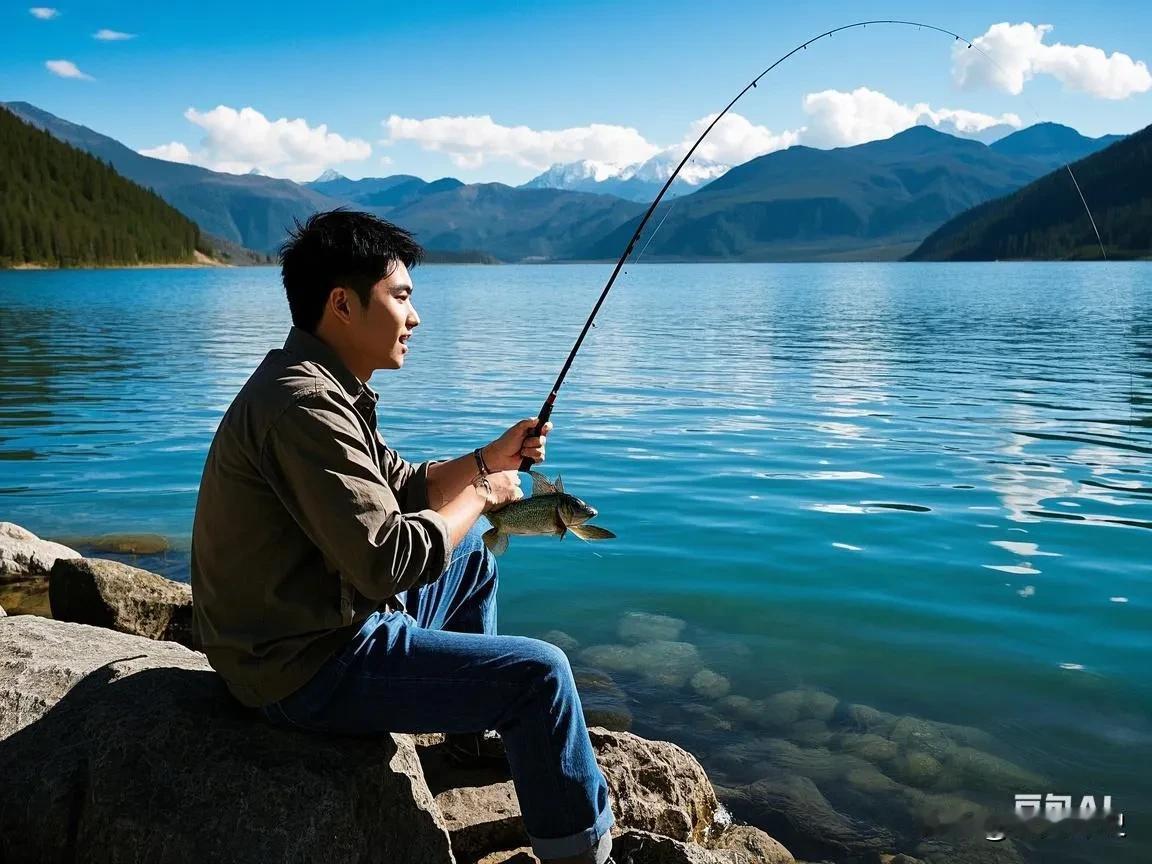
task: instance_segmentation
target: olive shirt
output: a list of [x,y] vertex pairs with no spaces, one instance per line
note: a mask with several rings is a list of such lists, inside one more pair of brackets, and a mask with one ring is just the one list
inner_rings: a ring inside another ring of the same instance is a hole
[[402,608],[395,595],[411,587],[435,581],[444,571],[451,545],[448,523],[428,505],[427,462],[413,466],[388,447],[376,429],[377,394],[350,372],[332,349],[308,332],[293,327],[282,349],[269,351],[224,415],[209,451],[199,491],[192,540],[193,639],[241,703],[254,708],[280,700],[304,685],[340,647],[353,637],[366,617],[381,607]]

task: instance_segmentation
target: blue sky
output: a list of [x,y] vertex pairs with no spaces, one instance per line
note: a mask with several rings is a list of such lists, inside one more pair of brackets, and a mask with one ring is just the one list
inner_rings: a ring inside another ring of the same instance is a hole
[[[1058,120],[1091,135],[1133,131],[1152,122],[1152,15],[1147,3],[1017,2],[951,4],[847,2],[781,3],[752,2],[410,3],[227,3],[211,0],[169,6],[138,2],[62,2],[38,8],[8,2],[0,12],[0,100],[23,100],[114,137],[134,148],[223,170],[249,170],[303,179],[330,166],[352,177],[405,173],[520,183],[553,161],[591,160],[608,173],[681,145],[699,120],[718,110],[752,77],[791,46],[826,29],[865,18],[913,18],[978,38],[998,60],[958,68],[948,37],[904,28],[869,27],[825,40],[777,69],[735,108],[740,116],[704,155],[726,165],[794,142],[828,147],[888,135],[913,122],[969,124]],[[102,29],[133,37],[96,39]]]

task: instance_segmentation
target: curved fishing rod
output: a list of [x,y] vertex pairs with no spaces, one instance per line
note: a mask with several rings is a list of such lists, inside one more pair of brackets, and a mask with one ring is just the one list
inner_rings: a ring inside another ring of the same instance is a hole
[[[880,19],[852,23],[831,29],[798,45],[779,58],[748,83],[710,123],[687,152],[668,178],[638,224],[585,323],[538,415],[538,423],[532,434],[538,437],[551,414],[558,393],[587,334],[593,325],[596,316],[652,215],[681,170],[689,161],[705,138],[734,105],[766,75],[792,56],[818,41],[843,31],[866,27],[871,24],[907,26],[930,30],[950,36],[976,50],[997,67],[1002,68],[989,55],[967,38],[950,30],[921,22],[892,19]],[[1107,257],[1097,226],[1070,165],[1065,164],[1087,213],[1102,252]],[[531,459],[523,458],[518,471],[527,472],[535,465]]]

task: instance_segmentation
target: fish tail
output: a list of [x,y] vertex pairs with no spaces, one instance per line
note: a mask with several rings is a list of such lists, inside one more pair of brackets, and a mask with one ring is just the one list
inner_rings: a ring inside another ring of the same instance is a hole
[[485,545],[492,554],[498,556],[503,554],[506,550],[508,546],[508,535],[499,531],[497,528],[493,527],[483,533],[482,538]]

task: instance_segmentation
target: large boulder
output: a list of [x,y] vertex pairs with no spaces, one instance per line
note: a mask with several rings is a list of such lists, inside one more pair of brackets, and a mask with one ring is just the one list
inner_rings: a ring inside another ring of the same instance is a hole
[[700,843],[707,841],[716,830],[719,803],[709,778],[700,764],[690,753],[669,742],[650,741],[628,733],[612,732],[602,728],[591,728],[589,732],[599,765],[608,783],[613,810],[619,830],[634,828],[659,834],[676,840]]
[[76,558],[58,560],[52,569],[49,581],[49,596],[53,618],[58,620],[87,624],[157,640],[173,641],[192,648],[192,598],[190,586],[119,562],[101,559]]
[[450,860],[449,838],[424,780],[412,740],[405,735],[364,738],[325,737],[272,728],[235,702],[203,656],[172,642],[159,642],[87,626],[27,616],[0,619],[0,862],[212,862],[327,862],[445,864]]
[[[706,774],[695,758],[672,743],[645,740],[628,733],[615,733],[599,727],[588,730],[596,755],[607,782],[615,820],[614,833],[637,830],[663,835],[679,841],[706,842],[717,833],[722,813]],[[454,767],[439,747],[421,748],[421,758],[427,782],[451,835],[453,851],[461,864],[480,861],[499,851],[521,848],[528,843],[513,785],[507,774],[489,770],[464,770]]]
[[765,832],[752,826],[740,825],[729,827],[710,842],[709,849],[737,851],[749,855],[754,860],[763,864],[793,864],[794,859],[789,850]]
[[[653,833],[630,829],[613,838],[613,858],[631,864],[763,864],[763,860],[744,849],[709,849],[694,843],[686,843]],[[793,861],[790,855],[787,861]]]
[[13,523],[0,521],[0,581],[23,579],[33,576],[40,576],[48,574],[57,560],[81,557],[79,553],[64,545],[41,539],[31,532]]

